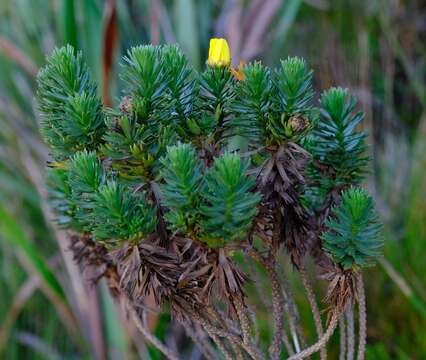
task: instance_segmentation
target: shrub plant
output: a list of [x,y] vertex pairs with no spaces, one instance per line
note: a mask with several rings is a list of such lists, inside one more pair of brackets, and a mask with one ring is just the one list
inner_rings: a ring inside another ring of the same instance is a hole
[[[130,49],[122,64],[122,77],[125,87],[118,109],[104,108],[81,53],[68,46],[55,50],[38,76],[38,105],[42,118],[41,131],[51,150],[52,160],[48,165],[48,181],[51,204],[57,215],[57,223],[69,231],[71,248],[80,264],[97,267],[100,277],[106,278],[113,296],[124,304],[143,335],[169,359],[180,357],[150,333],[144,321],[147,296],[152,295],[159,306],[168,306],[207,359],[256,359],[305,358],[318,351],[322,359],[327,358],[326,344],[340,323],[342,356],[354,354],[353,311],[358,306],[358,359],[364,359],[366,336],[366,309],[362,270],[374,263],[382,248],[381,228],[371,196],[361,187],[368,165],[364,133],[357,130],[364,114],[355,110],[356,102],[346,89],[332,88],[322,93],[317,106],[312,71],[302,58],[292,57],[282,60],[276,69],[271,69],[258,62],[249,63],[237,69],[231,68],[228,44],[222,39],[213,39],[205,69],[199,73],[193,69],[177,46],[138,46]],[[286,280],[284,263],[288,258],[295,272],[300,274],[312,312],[318,337],[312,345],[306,345],[291,290]],[[246,289],[248,284],[258,285],[262,277],[267,277],[271,293],[259,295],[271,306],[273,330],[269,345],[260,340],[255,331],[260,317],[255,293]],[[308,258],[314,260],[315,274],[328,283],[326,302],[328,316],[325,324],[304,268]]]

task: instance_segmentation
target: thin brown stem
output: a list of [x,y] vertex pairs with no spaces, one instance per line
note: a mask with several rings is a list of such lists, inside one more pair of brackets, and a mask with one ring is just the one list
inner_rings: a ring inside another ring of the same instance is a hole
[[[243,343],[248,344],[254,344],[254,342],[250,334],[250,322],[246,313],[245,314],[245,309],[243,304],[241,300],[239,299],[234,299],[234,304],[240,324],[241,331],[243,336]],[[235,349],[234,347],[234,351],[239,359],[241,359],[242,355],[241,353],[236,350],[239,348]],[[235,344],[232,342],[231,340],[231,344]]]
[[[234,329],[237,327],[233,324],[231,324],[232,320],[229,319],[227,322],[226,320],[222,315],[213,305],[207,307],[207,310],[210,315],[228,331],[236,331],[240,333],[241,333],[240,329]],[[233,351],[237,360],[244,360],[244,358],[239,344],[232,338],[227,338],[230,343]]]
[[[263,280],[259,277],[259,273],[255,270],[254,265],[252,261],[250,261],[250,257],[246,255],[246,261],[248,264],[249,271],[250,273],[250,277],[253,281],[258,297],[264,307],[267,311],[271,311],[272,305],[268,300],[268,298],[264,296],[265,290],[262,286]],[[289,319],[292,334],[294,334],[295,342],[298,346],[297,333],[294,316],[292,314],[290,309],[291,305],[287,298],[287,295],[284,288],[282,290],[284,301],[284,311]],[[282,338],[285,349],[286,348],[288,355],[294,354],[294,350],[289,340],[288,335],[286,329],[283,329],[283,338]],[[255,339],[258,339],[258,329],[256,332]],[[300,352],[300,346],[298,350]]]
[[282,342],[283,342],[284,330],[283,322],[284,318],[284,300],[281,286],[278,275],[275,269],[275,266],[265,259],[254,249],[249,249],[249,255],[262,264],[266,270],[271,284],[272,292],[272,308],[274,323],[274,335],[272,343],[269,350],[272,360],[279,360],[280,358]]
[[217,346],[218,348],[223,354],[226,360],[233,360],[233,357],[230,352],[226,349],[224,345],[218,336],[210,329],[206,328],[206,331],[210,337],[214,342]]
[[288,317],[291,336],[293,341],[294,348],[296,352],[300,352],[302,347],[306,346],[306,341],[305,341],[302,328],[300,324],[300,318],[296,303],[292,294],[288,281],[284,275],[284,271],[280,271],[280,276],[282,287],[282,291],[284,299],[284,308],[286,316]]
[[241,327],[243,338],[243,342],[246,350],[253,359],[262,359],[264,358],[259,349],[254,345],[254,341],[250,333],[251,328],[249,319],[245,311],[245,307],[240,298],[236,297],[233,301]]
[[346,354],[346,327],[344,318],[343,316],[340,320],[339,325],[340,340],[339,353],[339,360],[345,360]]
[[243,338],[243,342],[248,342],[252,341],[251,334],[250,335],[251,330],[250,321],[246,313],[245,312],[244,304],[242,302],[240,298],[236,297],[233,301],[238,318],[240,322]]
[[363,279],[361,273],[358,273],[357,276],[358,298],[359,314],[359,340],[358,353],[357,360],[364,360],[365,356],[366,343],[367,333],[367,319],[366,308],[365,291]]
[[341,313],[336,310],[334,310],[329,324],[323,336],[314,344],[300,352],[290,357],[286,360],[300,360],[308,357],[318,351],[325,346],[333,334],[338,324]]
[[252,324],[253,324],[254,338],[255,343],[258,343],[260,334],[259,332],[259,328],[256,317],[256,314],[254,310],[248,306],[246,308]]
[[[311,308],[312,313],[314,320],[315,326],[317,333],[319,339],[323,336],[323,327],[320,313],[313,289],[310,283],[303,264],[299,267],[299,271],[303,285],[305,289],[308,301]],[[320,359],[325,360],[327,357],[327,352],[325,347],[320,350]]]
[[201,314],[190,309],[187,309],[188,313],[191,314],[192,319],[200,324],[209,335],[213,334],[217,336],[225,338],[239,345],[250,355],[252,359],[257,360],[262,360],[265,358],[257,347],[250,343],[246,343],[238,336],[223,330],[214,326],[207,321]]

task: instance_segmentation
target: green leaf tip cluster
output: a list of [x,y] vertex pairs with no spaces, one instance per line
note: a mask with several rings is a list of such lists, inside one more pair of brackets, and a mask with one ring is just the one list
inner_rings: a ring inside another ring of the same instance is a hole
[[167,154],[163,161],[165,166],[162,176],[165,182],[161,187],[163,196],[163,203],[170,210],[165,216],[172,230],[177,230],[204,242],[213,247],[221,246],[232,241],[242,239],[246,234],[257,211],[257,205],[260,200],[260,194],[251,192],[255,180],[247,176],[248,161],[242,161],[239,155],[232,153],[227,153],[215,159],[211,167],[203,169],[192,146],[188,144],[179,144],[168,148]]
[[216,158],[213,165],[206,173],[206,190],[203,196],[206,203],[201,208],[201,212],[204,217],[203,221],[201,225],[204,231],[204,238],[207,243],[217,243],[218,240],[230,241],[243,238],[250,226],[252,220],[257,213],[257,206],[261,198],[259,193],[250,192],[254,185],[254,179],[247,176],[247,170],[249,165],[249,161],[243,161],[240,156],[234,153],[225,153],[222,157]]
[[314,94],[312,87],[312,71],[307,66],[304,60],[297,57],[292,57],[280,62],[282,66],[273,72],[259,62],[246,65],[243,70],[244,79],[235,86],[236,98],[233,104],[233,108],[236,113],[236,118],[232,123],[239,131],[241,135],[248,137],[256,144],[280,145],[289,141],[300,142],[316,123],[316,115],[313,109],[312,101]]
[[48,179],[51,202],[58,217],[57,221],[61,226],[82,232],[91,233],[96,240],[103,241],[111,245],[126,240],[140,239],[150,234],[155,230],[156,220],[154,212],[142,194],[135,193],[114,179],[107,179],[107,175],[103,165],[94,151],[83,150],[72,156],[66,163],[64,168],[55,168],[49,169],[49,175]]
[[111,180],[100,186],[94,198],[95,204],[93,211],[93,221],[92,225],[94,238],[100,240],[119,239],[139,240],[154,232],[157,224],[157,220],[153,209],[148,206],[143,196],[134,193],[116,181]]
[[[329,284],[326,299],[336,320],[347,304],[361,295],[360,269],[374,264],[382,249],[381,226],[370,195],[358,187],[366,173],[365,134],[356,129],[364,114],[355,111],[355,101],[346,89],[334,88],[324,92],[318,105],[314,104],[313,73],[305,61],[298,57],[288,57],[274,70],[257,61],[235,69],[231,67],[229,47],[224,39],[212,39],[206,69],[200,72],[194,70],[178,46],[137,46],[129,50],[122,63],[122,96],[117,107],[104,109],[81,53],[76,53],[70,46],[55,50],[38,76],[38,101],[42,118],[41,131],[52,151],[53,161],[49,163],[48,176],[49,198],[59,225],[73,233],[71,248],[76,259],[96,267],[107,279],[114,296],[127,299],[135,308],[142,305],[147,294],[152,295],[158,305],[166,304],[176,319],[191,324],[202,318],[204,330],[216,322],[216,316],[203,316],[202,308],[208,304],[215,311],[238,309],[230,314],[238,320],[250,313],[245,303],[245,286],[249,279],[243,257],[247,255],[267,272],[272,281],[284,251],[296,270],[302,271],[308,255],[321,270]],[[271,358],[280,358],[282,347],[282,333],[276,332],[270,347]],[[231,358],[245,349],[245,339],[240,339],[228,350]],[[264,345],[253,342],[249,353],[261,358]],[[176,358],[174,352],[167,349],[162,352]]]
[[304,114],[308,113],[312,107],[311,101],[312,101],[314,94],[312,86],[312,77],[313,71],[309,69],[305,61],[298,57],[291,57],[281,61],[281,67],[276,72],[276,76],[275,81],[279,96],[277,104],[281,111],[285,113],[289,116]]
[[267,125],[270,111],[272,110],[272,92],[273,86],[269,69],[265,67],[259,62],[244,66],[244,80],[238,83],[235,88],[236,99],[233,105],[233,109],[237,115],[231,124],[236,127],[241,135],[258,142],[268,138]]
[[123,64],[124,74],[122,78],[126,85],[124,92],[125,96],[120,105],[120,111],[111,111],[106,121],[108,127],[101,150],[107,156],[113,159],[113,167],[119,171],[122,177],[132,180],[142,178],[147,181],[153,180],[158,174],[161,166],[160,159],[165,154],[167,146],[175,144],[179,139],[186,140],[198,129],[195,113],[197,102],[198,87],[195,82],[195,74],[189,66],[186,58],[178,47],[169,45],[155,47],[150,45],[135,47],[129,50]]
[[168,45],[156,47],[149,45],[133,47],[124,60],[124,72],[123,79],[128,85],[126,92],[138,106],[134,110],[139,119],[143,121],[153,115],[158,120],[162,120],[168,125],[173,124],[180,131],[185,131],[187,119],[191,117],[195,106],[195,96],[197,91],[193,72],[185,56],[177,46]]
[[140,116],[147,117],[153,111],[153,107],[159,99],[165,87],[164,74],[160,58],[160,49],[150,45],[132,47],[128,52],[127,56],[124,58],[122,79],[127,83],[127,94],[143,99],[143,104],[140,110]]
[[161,175],[165,182],[161,187],[162,192],[164,199],[164,205],[171,210],[165,215],[166,219],[174,230],[180,230],[184,232],[193,231],[199,216],[198,211],[200,203],[200,196],[202,176],[194,148],[187,144],[178,144],[167,149],[167,153],[165,157],[162,161],[164,168]]
[[56,50],[48,60],[48,64],[40,71],[37,79],[38,83],[38,90],[39,108],[42,118],[41,131],[46,142],[51,146],[54,156],[59,159],[63,159],[79,150],[97,148],[105,129],[103,110],[101,101],[97,94],[97,87],[90,77],[89,72],[80,52],[76,53],[70,45]]
[[366,168],[369,158],[366,156],[365,133],[356,131],[357,126],[363,119],[365,115],[361,112],[353,113],[357,101],[351,96],[350,96],[347,89],[337,88],[332,88],[321,95],[321,120],[314,132],[314,141],[311,150],[314,156],[322,165],[332,170],[327,178],[322,175],[318,175],[320,184],[324,189],[328,189],[333,186],[352,185],[357,185],[362,181],[366,173]]
[[332,208],[331,217],[326,221],[327,231],[322,234],[323,245],[323,249],[332,255],[335,261],[341,265],[345,270],[350,269],[356,270],[356,269],[369,266],[374,265],[375,259],[381,255],[383,244],[383,240],[381,232],[382,225],[374,208],[373,198],[363,189],[353,187],[343,192],[340,204]]

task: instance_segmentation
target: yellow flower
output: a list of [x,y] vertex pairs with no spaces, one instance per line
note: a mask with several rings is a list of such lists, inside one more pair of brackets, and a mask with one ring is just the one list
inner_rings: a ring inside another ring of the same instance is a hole
[[209,54],[207,63],[211,66],[217,66],[222,67],[229,66],[231,62],[231,56],[229,47],[226,39],[220,38],[210,38]]

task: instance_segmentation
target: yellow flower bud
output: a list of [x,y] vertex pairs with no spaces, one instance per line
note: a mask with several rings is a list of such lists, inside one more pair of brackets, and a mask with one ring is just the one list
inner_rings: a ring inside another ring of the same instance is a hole
[[231,56],[229,47],[226,39],[220,38],[211,38],[210,41],[208,61],[207,62],[209,66],[217,66],[222,67],[229,66],[231,62]]

